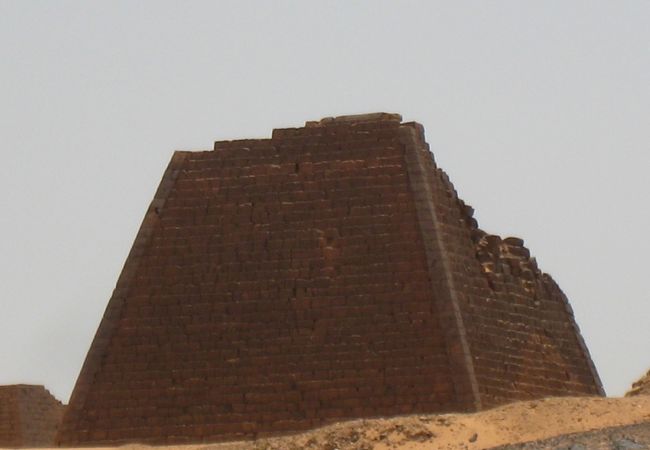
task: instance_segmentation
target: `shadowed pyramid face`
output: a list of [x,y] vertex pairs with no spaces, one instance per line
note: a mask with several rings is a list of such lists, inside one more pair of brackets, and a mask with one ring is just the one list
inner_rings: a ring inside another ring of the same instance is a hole
[[442,171],[433,162],[419,124],[402,124],[399,115],[381,113],[309,122],[305,128],[275,130],[271,139],[216,143],[214,151],[176,153],[149,208],[76,385],[59,437],[63,445],[114,443],[136,441],[152,443],[210,441],[298,430],[345,418],[476,409],[520,398],[601,393],[601,387],[562,292],[530,263],[526,251],[487,251],[481,241],[494,239],[481,232]]

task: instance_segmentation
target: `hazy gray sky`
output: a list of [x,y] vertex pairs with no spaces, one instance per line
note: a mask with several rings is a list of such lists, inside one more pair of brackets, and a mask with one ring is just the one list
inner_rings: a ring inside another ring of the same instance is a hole
[[377,111],[397,112],[424,125],[436,160],[449,174],[461,197],[475,207],[480,226],[488,232],[523,237],[543,270],[551,273],[569,297],[586,341],[609,395],[621,395],[650,364],[650,237],[650,147],[650,1],[642,1],[280,1],[0,1],[0,383],[41,383],[66,402],[140,223],[173,149],[210,149],[214,140],[249,137],[268,137],[273,128],[293,126],[326,116]]

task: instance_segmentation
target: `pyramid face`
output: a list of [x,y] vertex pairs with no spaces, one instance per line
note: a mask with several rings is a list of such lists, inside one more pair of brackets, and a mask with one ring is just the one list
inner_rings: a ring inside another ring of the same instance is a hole
[[8,448],[29,447],[48,447],[53,445],[56,431],[62,417],[64,406],[49,393],[43,386],[25,385],[9,385],[0,387],[0,447]]
[[217,142],[213,151],[175,153],[141,227],[81,371],[58,438],[62,445],[95,445],[127,442],[172,443],[234,439],[301,430],[341,419],[427,412],[472,411],[515,400],[555,395],[602,395],[602,388],[565,296],[549,276],[540,272],[521,240],[488,235],[478,228],[469,208],[458,198],[446,175],[434,164],[420,124],[402,123],[399,115],[381,113],[308,122],[304,128],[275,130],[271,139]]

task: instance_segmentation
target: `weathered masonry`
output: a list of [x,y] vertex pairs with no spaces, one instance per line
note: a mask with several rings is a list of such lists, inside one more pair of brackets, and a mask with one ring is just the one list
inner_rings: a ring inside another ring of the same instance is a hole
[[603,395],[602,387],[564,294],[550,277],[539,270],[520,239],[491,236],[479,229],[469,206],[459,199],[446,174],[435,165],[419,123],[401,123],[400,115],[381,113],[324,119],[301,128],[276,129],[270,139],[217,142],[213,150],[175,153],[147,212],[79,376],[58,437],[62,445],[103,445],[127,442],[171,443],[234,439],[306,429],[340,419],[413,413],[480,410],[510,401],[555,395]]
[[54,443],[55,435],[65,407],[42,386],[30,385],[5,385],[0,387],[0,447],[10,448],[27,447],[51,447]]

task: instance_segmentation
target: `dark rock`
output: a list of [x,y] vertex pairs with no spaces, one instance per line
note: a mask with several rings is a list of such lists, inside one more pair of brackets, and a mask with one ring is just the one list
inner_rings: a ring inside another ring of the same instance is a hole
[[524,243],[523,239],[515,237],[507,237],[503,239],[503,242],[508,245],[517,247],[521,247],[525,244]]

